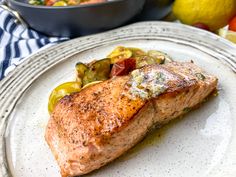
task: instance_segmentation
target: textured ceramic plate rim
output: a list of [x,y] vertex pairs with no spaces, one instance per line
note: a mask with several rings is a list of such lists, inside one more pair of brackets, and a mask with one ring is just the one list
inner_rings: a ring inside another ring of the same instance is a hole
[[[0,164],[1,170],[0,176],[10,176],[6,159],[5,146],[5,140],[4,136],[8,118],[14,108],[14,106],[27,88],[43,73],[47,71],[52,67],[77,53],[96,47],[108,44],[111,42],[127,39],[153,39],[172,40],[178,43],[178,41],[184,41],[193,47],[198,48],[204,46],[210,50],[207,52],[213,51],[219,53],[222,63],[228,65],[235,73],[236,69],[236,60],[235,62],[236,54],[236,47],[231,43],[211,33],[183,25],[164,22],[144,22],[135,24],[115,30],[91,36],[79,38],[48,48],[33,55],[28,58],[11,73],[0,82],[0,105],[2,105],[0,109],[1,122],[0,127],[1,134],[0,149]],[[17,77],[19,75],[23,76],[21,78]]]

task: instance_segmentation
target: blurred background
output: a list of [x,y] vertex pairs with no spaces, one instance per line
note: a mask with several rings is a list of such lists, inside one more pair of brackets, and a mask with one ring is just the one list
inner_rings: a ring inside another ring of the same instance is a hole
[[219,35],[225,38],[234,43],[236,43],[236,0],[185,0],[147,0],[144,6],[144,8],[140,14],[136,19],[137,21],[154,20],[168,21],[172,22],[181,23],[193,26]]
[[1,6],[10,11],[25,26],[47,35],[57,37],[67,37],[72,38],[105,31],[136,22],[145,21],[155,21],[160,20],[181,23],[189,25],[218,34],[223,37],[233,42],[236,42],[235,32],[236,30],[236,0],[170,0],[2,0],[2,5]]

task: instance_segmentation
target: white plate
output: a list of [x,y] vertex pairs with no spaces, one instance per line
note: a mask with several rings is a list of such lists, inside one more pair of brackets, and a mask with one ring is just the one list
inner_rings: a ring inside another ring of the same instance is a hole
[[99,170],[87,175],[97,177],[112,177],[119,176],[126,177],[130,176],[135,177],[214,177],[236,177],[236,108],[236,60],[236,47],[232,44],[211,33],[178,24],[159,22],[148,22],[136,24],[105,33],[72,40],[39,52],[29,58],[7,77],[0,82],[0,112],[1,122],[0,161],[1,165],[0,176],[29,177],[60,177],[59,169],[44,139],[45,127],[49,118],[47,110],[47,103],[50,92],[55,86],[66,81],[74,80],[74,66],[77,61],[88,62],[94,59],[104,58],[113,48],[120,45],[138,47],[147,50],[152,49],[164,51],[177,61],[187,61],[192,60],[198,65],[219,78],[219,96],[211,99],[200,108],[191,112],[182,119],[177,120],[147,136],[145,140],[120,158]]

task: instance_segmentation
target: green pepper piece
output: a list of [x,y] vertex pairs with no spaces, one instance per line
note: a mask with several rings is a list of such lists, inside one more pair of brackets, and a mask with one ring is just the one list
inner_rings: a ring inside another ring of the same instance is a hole
[[88,70],[88,66],[80,62],[78,62],[75,66],[77,74],[76,80],[79,81],[83,82],[82,81],[85,74],[85,70],[86,72]]
[[148,55],[139,55],[141,56],[137,56],[136,59],[136,68],[140,68],[147,65],[155,64],[156,63],[155,58],[152,57]]
[[139,56],[146,55],[146,54],[147,53],[142,50],[138,48],[130,47],[126,49],[129,49],[132,53],[132,57],[134,58]]
[[171,57],[170,57],[166,54],[162,52],[155,50],[149,50],[147,54],[155,59],[155,62],[158,64],[164,64],[166,62],[170,62],[172,61]]
[[110,71],[110,66],[111,62],[109,58],[104,58],[106,59],[99,60],[95,62],[90,65],[88,70],[86,70],[83,79],[83,86],[91,82],[98,81],[103,81],[109,79]]

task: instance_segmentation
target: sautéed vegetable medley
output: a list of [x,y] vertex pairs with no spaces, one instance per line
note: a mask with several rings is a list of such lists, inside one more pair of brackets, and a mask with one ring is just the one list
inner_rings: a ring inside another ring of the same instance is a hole
[[33,5],[37,5],[54,6],[70,6],[77,5],[88,4],[92,4],[106,2],[109,0],[29,0],[29,4]]
[[105,58],[93,61],[89,63],[84,63],[80,62],[76,63],[75,67],[76,75],[75,73],[76,80],[64,83],[54,88],[50,95],[49,99],[48,106],[49,113],[51,113],[59,100],[65,96],[77,92],[81,91],[81,90],[90,86],[101,82],[117,76],[121,76],[128,75],[132,71],[147,65],[156,64],[164,64],[172,61],[172,59],[166,54],[160,51],[154,50],[150,50],[146,52],[141,49],[137,48],[130,47],[118,46],[109,54]]

